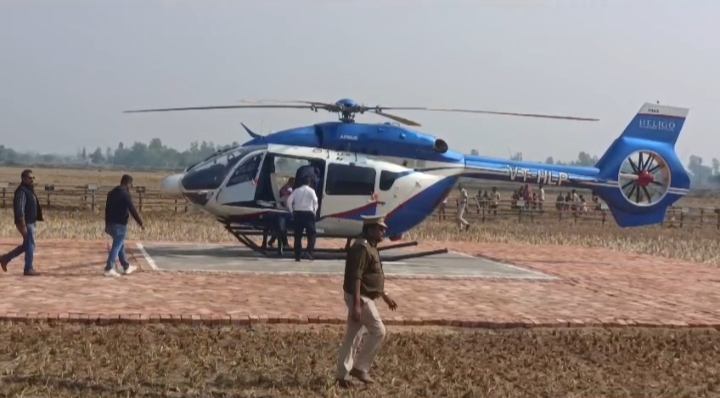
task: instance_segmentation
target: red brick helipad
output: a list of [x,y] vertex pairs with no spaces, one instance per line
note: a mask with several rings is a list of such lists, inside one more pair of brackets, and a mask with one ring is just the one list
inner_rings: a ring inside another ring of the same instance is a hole
[[[702,265],[603,250],[561,246],[474,245],[449,242],[422,246],[448,247],[455,251],[484,256],[556,276],[553,281],[471,279],[455,280],[389,278],[386,285],[400,306],[394,314],[380,303],[380,310],[387,324],[423,324],[500,327],[523,326],[616,326],[629,325],[652,326],[720,326],[720,269]],[[35,265],[44,275],[37,277],[22,277],[22,256],[11,263],[7,273],[0,272],[1,291],[0,318],[8,320],[41,319],[112,322],[122,321],[139,322],[240,323],[264,322],[313,323],[342,323],[346,315],[339,276],[242,275],[229,273],[188,273],[152,270],[134,243],[128,243],[128,254],[141,269],[133,275],[119,278],[103,278],[102,271],[107,253],[107,242],[39,240]],[[18,240],[0,239],[0,251],[5,252],[16,244]]]

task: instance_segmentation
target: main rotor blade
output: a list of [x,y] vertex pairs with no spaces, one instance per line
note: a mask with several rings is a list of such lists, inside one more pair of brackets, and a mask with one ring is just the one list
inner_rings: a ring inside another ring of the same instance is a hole
[[371,110],[371,112],[380,116],[382,116],[400,123],[411,126],[421,126],[420,124],[411,120],[398,116],[382,112],[378,112],[375,110]]
[[283,109],[310,109],[310,105],[227,105],[223,106],[215,106],[193,107],[173,108],[155,109],[133,110],[125,111],[122,113],[132,113],[155,112],[184,111],[197,110],[206,110],[229,109],[258,108],[256,109],[268,108]]
[[415,107],[379,107],[380,111],[387,110],[412,110],[431,111],[444,112],[467,113],[486,114],[512,116],[541,118],[558,119],[582,121],[599,121],[599,119],[594,118],[590,118],[567,116],[541,114],[520,113],[512,112],[503,112],[479,110],[459,109],[437,108]]

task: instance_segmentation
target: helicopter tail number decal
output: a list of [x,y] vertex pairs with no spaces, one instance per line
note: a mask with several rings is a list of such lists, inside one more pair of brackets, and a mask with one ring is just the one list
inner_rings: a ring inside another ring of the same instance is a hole
[[608,205],[617,223],[622,227],[630,227],[657,224],[664,220],[667,209],[689,191],[690,179],[675,151],[675,145],[690,109],[649,103],[645,103],[620,135],[612,144],[596,165],[601,179],[618,183],[600,187],[596,192]]

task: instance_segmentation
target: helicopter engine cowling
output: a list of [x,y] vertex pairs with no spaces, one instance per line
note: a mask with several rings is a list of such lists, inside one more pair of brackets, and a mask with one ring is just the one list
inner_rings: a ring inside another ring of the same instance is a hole
[[[455,162],[462,160],[462,155],[454,153],[449,150],[449,146],[445,140],[421,133],[399,126],[388,124],[369,125],[365,124],[337,123],[322,123],[314,125],[314,135],[318,141],[316,146],[320,148],[344,152],[355,152],[373,156],[388,156],[400,158],[416,158],[420,156],[429,160]],[[308,132],[297,130],[295,132],[296,136],[303,136],[310,139]],[[282,133],[289,136],[293,129]]]
[[448,144],[444,140],[440,139],[436,139],[434,144],[433,145],[433,150],[438,153],[442,154],[447,152],[449,148]]

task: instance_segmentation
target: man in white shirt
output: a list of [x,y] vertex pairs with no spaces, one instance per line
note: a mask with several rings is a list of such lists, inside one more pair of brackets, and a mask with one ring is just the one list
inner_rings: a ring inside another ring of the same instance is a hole
[[307,236],[307,247],[306,251],[308,259],[313,260],[313,252],[315,244],[316,233],[315,224],[315,219],[319,204],[316,192],[310,185],[312,181],[311,177],[307,176],[302,181],[302,186],[292,191],[287,200],[287,207],[293,217],[294,229],[294,243],[295,261],[300,261],[302,250],[302,242],[303,230]]
[[469,222],[464,219],[464,214],[467,208],[468,199],[468,195],[467,191],[462,184],[459,184],[460,196],[459,200],[457,217],[461,228],[464,226],[466,230],[469,229],[470,225]]

